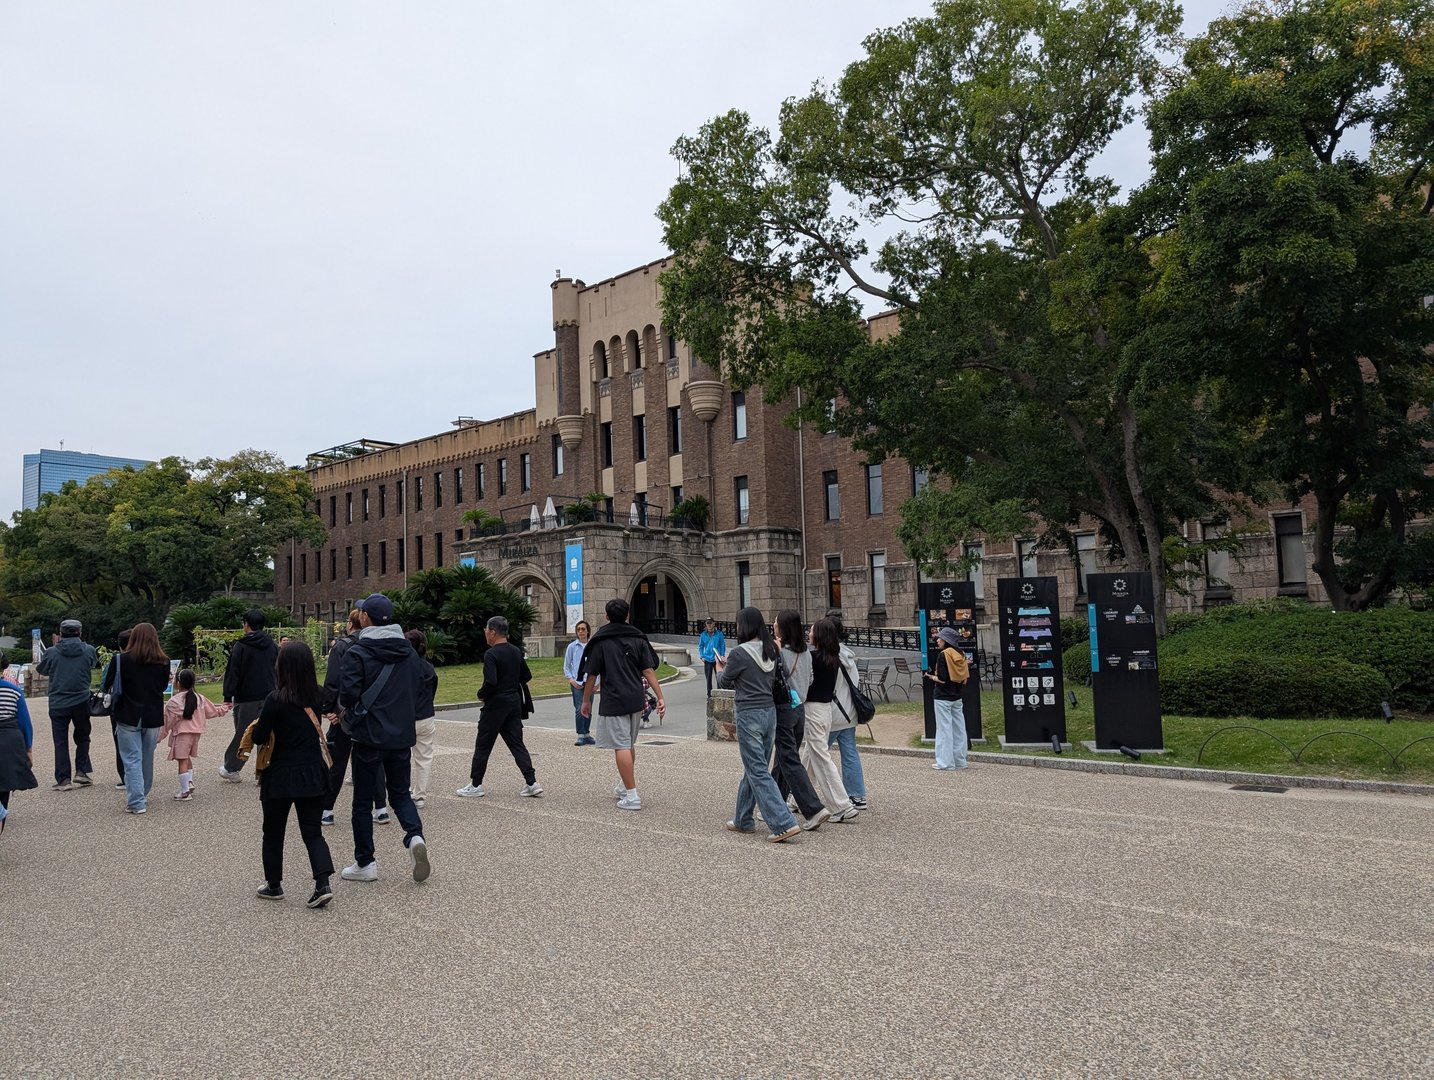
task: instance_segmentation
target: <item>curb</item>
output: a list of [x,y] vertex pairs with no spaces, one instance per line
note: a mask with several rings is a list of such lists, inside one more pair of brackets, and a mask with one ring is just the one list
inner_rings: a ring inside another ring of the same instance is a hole
[[[1165,779],[1231,784],[1261,784],[1297,788],[1324,789],[1429,796],[1434,795],[1434,785],[1314,776],[1295,776],[1197,768],[1047,757],[973,751],[968,754],[969,759],[983,763]],[[934,750],[909,747],[887,747],[858,744],[861,753],[889,756],[934,758]]]

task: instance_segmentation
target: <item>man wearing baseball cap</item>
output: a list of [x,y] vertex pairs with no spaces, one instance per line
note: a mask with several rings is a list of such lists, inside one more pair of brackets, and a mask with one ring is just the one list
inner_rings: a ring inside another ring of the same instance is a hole
[[[70,791],[74,785],[87,786],[92,783],[90,754],[91,720],[89,709],[91,672],[100,665],[96,649],[81,640],[82,624],[78,619],[64,619],[51,648],[45,650],[37,666],[38,673],[49,678],[48,706],[55,751],[53,790]],[[69,750],[69,730],[73,722],[75,749],[73,783]]]
[[360,629],[356,640],[343,655],[337,700],[344,710],[342,724],[352,741],[354,789],[352,816],[356,861],[341,872],[343,880],[377,881],[378,869],[373,842],[373,807],[384,803],[383,787],[387,786],[387,799],[404,831],[404,840],[415,881],[424,881],[431,872],[419,814],[410,794],[411,750],[415,743],[418,707],[428,669],[394,620],[393,602],[378,592],[356,603]]

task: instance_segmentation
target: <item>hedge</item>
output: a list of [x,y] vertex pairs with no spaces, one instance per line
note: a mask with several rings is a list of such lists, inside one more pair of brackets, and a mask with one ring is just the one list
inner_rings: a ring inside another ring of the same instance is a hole
[[1314,669],[1334,658],[1373,669],[1386,678],[1392,703],[1405,708],[1427,710],[1434,701],[1434,614],[1400,606],[1357,612],[1337,612],[1296,602],[1285,601],[1216,608],[1159,644],[1162,667],[1177,657],[1199,655],[1280,659],[1299,667]]
[[1272,657],[1244,654],[1189,653],[1160,659],[1160,688],[1161,712],[1168,715],[1278,717],[1379,717],[1381,701],[1388,699],[1389,687],[1382,673],[1369,666],[1331,657]]

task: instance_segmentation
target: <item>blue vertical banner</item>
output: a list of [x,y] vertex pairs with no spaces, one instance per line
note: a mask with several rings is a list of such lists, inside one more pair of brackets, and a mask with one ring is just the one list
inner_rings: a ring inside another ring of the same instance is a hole
[[572,543],[565,546],[565,582],[566,628],[569,633],[574,632],[576,624],[583,619],[583,548],[581,543]]

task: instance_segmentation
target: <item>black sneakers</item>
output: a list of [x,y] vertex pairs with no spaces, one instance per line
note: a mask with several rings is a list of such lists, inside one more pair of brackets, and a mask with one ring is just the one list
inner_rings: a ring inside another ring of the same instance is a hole
[[274,900],[282,899],[284,895],[282,887],[278,885],[265,884],[256,890],[256,895],[260,898]]
[[316,888],[308,900],[306,905],[310,908],[321,908],[327,905],[333,898],[333,891],[327,884]]

